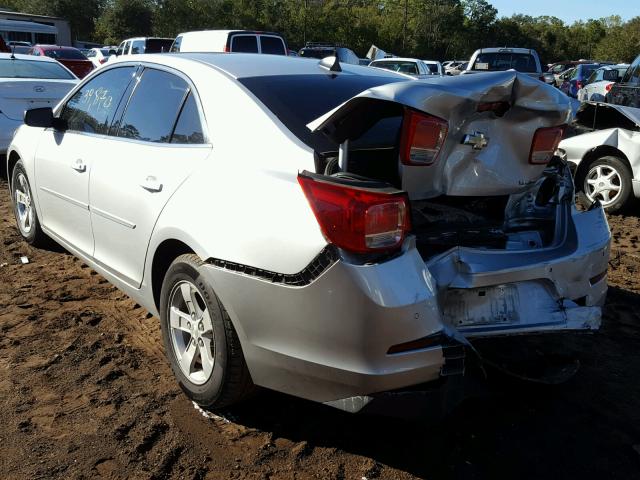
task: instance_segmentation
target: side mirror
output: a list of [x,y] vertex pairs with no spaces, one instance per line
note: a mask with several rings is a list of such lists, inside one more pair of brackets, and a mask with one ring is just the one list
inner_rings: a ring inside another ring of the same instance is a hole
[[24,112],[24,123],[28,126],[43,128],[49,128],[53,127],[57,130],[63,131],[67,129],[67,122],[64,120],[53,116],[53,112],[51,107],[46,107],[42,108],[30,109]]
[[53,126],[54,120],[52,108],[48,107],[31,109],[25,111],[24,118],[24,123],[29,126],[36,127],[44,128],[48,128]]

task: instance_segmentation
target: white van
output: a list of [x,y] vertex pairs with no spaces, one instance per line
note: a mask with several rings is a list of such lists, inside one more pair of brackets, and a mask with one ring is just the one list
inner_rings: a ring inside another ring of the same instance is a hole
[[177,36],[171,47],[170,52],[233,52],[287,55],[288,51],[287,45],[283,37],[279,34],[271,32],[265,32],[242,30],[206,30],[182,33]]

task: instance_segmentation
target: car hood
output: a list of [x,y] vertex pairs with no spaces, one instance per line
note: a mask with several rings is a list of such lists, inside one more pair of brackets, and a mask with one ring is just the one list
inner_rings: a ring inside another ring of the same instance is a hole
[[[337,143],[356,138],[362,132],[364,124],[370,124],[375,117],[376,104],[391,102],[447,120],[449,125],[447,137],[436,162],[430,166],[412,166],[400,165],[402,187],[413,198],[429,198],[441,195],[491,195],[510,194],[521,191],[540,177],[546,166],[528,164],[533,135],[538,128],[562,125],[569,121],[571,109],[569,99],[557,89],[527,75],[513,71],[456,76],[455,78],[435,77],[428,80],[393,83],[366,90],[307,125],[312,131],[320,131]],[[511,107],[502,117],[491,112],[478,112],[478,105],[506,101]],[[480,150],[462,142],[465,136],[482,133],[488,144]]]

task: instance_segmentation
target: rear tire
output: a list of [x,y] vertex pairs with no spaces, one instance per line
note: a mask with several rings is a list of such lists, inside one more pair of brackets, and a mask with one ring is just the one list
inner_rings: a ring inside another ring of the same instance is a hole
[[14,214],[19,232],[24,240],[35,247],[44,247],[50,244],[51,240],[47,236],[42,230],[37,213],[31,188],[23,162],[20,159],[16,164],[11,173],[11,197]]
[[161,329],[166,355],[180,386],[187,396],[201,406],[206,408],[217,409],[236,403],[253,393],[255,389],[245,362],[238,336],[227,313],[202,272],[204,264],[196,254],[185,254],[175,259],[166,273],[161,292]]
[[579,169],[575,182],[579,200],[586,208],[598,198],[607,212],[612,213],[617,212],[627,205],[631,197],[632,191],[632,173],[623,160],[614,156],[604,156],[592,161],[587,165]]

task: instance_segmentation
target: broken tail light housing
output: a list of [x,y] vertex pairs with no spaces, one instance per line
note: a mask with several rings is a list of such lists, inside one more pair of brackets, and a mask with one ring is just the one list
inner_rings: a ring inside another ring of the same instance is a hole
[[554,155],[555,152],[562,138],[566,125],[560,125],[560,126],[540,128],[535,132],[532,143],[529,158],[529,163],[536,165],[543,165],[548,163]]
[[425,166],[432,165],[436,160],[445,141],[448,131],[448,123],[444,120],[437,117],[412,110],[406,109],[404,114],[403,125],[400,144],[400,154],[402,163],[406,165],[419,166]]
[[386,193],[318,180],[304,174],[299,174],[298,180],[310,204],[323,233],[329,242],[340,248],[356,253],[366,253],[390,251],[399,248],[402,244],[407,233],[411,228],[408,197],[404,192]]

